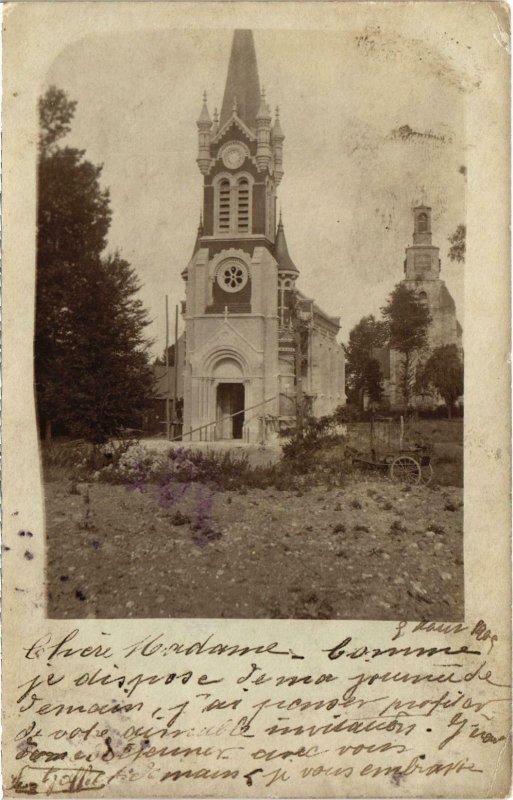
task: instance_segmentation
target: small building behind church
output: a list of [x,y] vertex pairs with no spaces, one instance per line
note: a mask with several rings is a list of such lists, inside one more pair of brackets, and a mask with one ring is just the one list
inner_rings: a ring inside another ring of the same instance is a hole
[[[277,190],[283,176],[283,134],[278,108],[273,116],[260,84],[253,35],[250,30],[237,30],[234,34],[221,112],[209,113],[206,94],[198,121],[198,166],[203,178],[203,213],[191,259],[182,273],[186,288],[186,300],[182,307],[185,329],[183,439],[188,440],[242,439],[249,442],[262,442],[295,419],[299,369],[304,407],[315,416],[326,414],[345,402],[344,352],[337,339],[340,328],[339,318],[328,314],[298,289],[300,271],[289,251],[283,221],[276,216]],[[297,337],[298,318],[302,324],[303,336]],[[298,346],[301,350],[301,359],[296,358]]]

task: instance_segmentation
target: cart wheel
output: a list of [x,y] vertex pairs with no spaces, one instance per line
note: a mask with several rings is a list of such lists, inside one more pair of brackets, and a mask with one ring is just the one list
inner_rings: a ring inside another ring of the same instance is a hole
[[431,481],[433,477],[434,473],[431,463],[421,466],[421,479],[424,485],[428,485]]
[[395,458],[391,465],[390,470],[391,477],[395,480],[409,484],[420,484],[422,474],[420,465],[412,456],[400,456]]

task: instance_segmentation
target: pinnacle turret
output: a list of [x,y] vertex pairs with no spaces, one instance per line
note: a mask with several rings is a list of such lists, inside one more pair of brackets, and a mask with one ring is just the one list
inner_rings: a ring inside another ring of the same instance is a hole
[[203,97],[203,103],[201,112],[197,122],[197,126],[201,129],[206,126],[211,127],[212,123],[208,110],[207,103],[207,94],[204,90]]
[[279,271],[293,272],[298,274],[299,271],[289,255],[282,218],[281,209],[277,230],[274,249],[274,255],[277,262]]
[[263,89],[261,95],[260,105],[256,118],[257,142],[257,151],[256,155],[257,167],[259,171],[269,168],[271,164],[272,152],[270,143],[271,121],[271,113],[265,99],[265,90]]
[[207,106],[207,94],[205,90],[203,94],[203,103],[200,115],[197,122],[198,132],[198,156],[197,161],[200,171],[204,174],[207,172],[211,161],[210,148],[212,123]]
[[259,109],[256,116],[257,126],[259,122],[271,123],[271,114],[270,109],[266,102],[265,95],[265,89],[262,87]]
[[282,130],[280,122],[280,113],[279,106],[276,106],[275,117],[275,121],[271,133],[271,138],[274,160],[274,172],[276,184],[278,186],[283,176],[283,142],[285,137]]
[[213,117],[213,121],[212,134],[215,136],[218,131],[219,127],[219,116],[217,107],[215,107]]

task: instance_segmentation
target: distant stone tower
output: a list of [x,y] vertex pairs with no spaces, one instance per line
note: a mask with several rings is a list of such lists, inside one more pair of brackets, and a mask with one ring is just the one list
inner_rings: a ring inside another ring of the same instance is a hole
[[[425,361],[434,348],[445,345],[454,344],[462,352],[462,328],[457,319],[455,302],[445,284],[440,278],[441,264],[438,247],[432,244],[431,208],[421,204],[413,209],[414,224],[413,243],[406,248],[406,256],[404,262],[404,270],[405,276],[402,282],[408,289],[413,290],[428,307],[432,320],[428,333],[428,346],[425,351],[419,355],[419,361]],[[385,395],[392,408],[401,408],[403,401],[400,391],[400,374],[402,357],[397,351],[389,350],[386,357],[383,350],[375,354],[380,361],[385,379]],[[430,405],[433,401],[417,396],[413,401],[416,406]]]
[[431,216],[431,207],[422,205],[413,208],[414,223],[413,244],[407,247],[404,267],[405,277],[402,282],[408,288],[414,291],[428,307],[432,318],[429,334],[429,345],[431,349],[441,345],[454,344],[461,348],[462,329],[457,320],[455,303],[444,281],[440,279],[441,263],[438,247],[432,244]]

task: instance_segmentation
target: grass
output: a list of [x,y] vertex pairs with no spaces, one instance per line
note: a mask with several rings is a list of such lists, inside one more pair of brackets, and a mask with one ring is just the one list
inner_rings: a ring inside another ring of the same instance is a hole
[[[404,443],[423,443],[431,448],[431,463],[433,467],[434,475],[433,485],[450,486],[463,486],[463,437],[464,427],[462,419],[448,420],[428,420],[417,420],[405,426]],[[347,424],[348,438],[348,444],[357,451],[366,452],[370,450],[370,435],[371,427],[369,422],[357,422]],[[390,429],[384,424],[376,426],[376,440],[383,451],[399,449],[399,423],[393,422]]]
[[[107,455],[101,448],[90,445],[81,440],[59,440],[42,446],[43,473],[46,481],[55,482],[70,481],[70,492],[77,481],[97,480],[113,483],[164,483],[180,481],[203,483],[214,486],[219,491],[238,491],[243,494],[252,489],[275,489],[280,492],[289,491],[302,492],[308,485],[341,486],[352,471],[350,454],[354,451],[368,451],[370,447],[370,422],[347,424],[347,440],[331,436],[315,438],[304,447],[295,443],[284,448],[284,455],[277,464],[251,465],[246,454],[213,451],[205,452],[185,449],[169,451],[168,460],[162,456],[162,470],[149,470],[154,455],[139,455],[135,470],[136,477],[127,478],[127,473],[118,469],[120,460],[135,442],[118,442]],[[424,443],[431,447],[431,461],[434,472],[434,485],[463,486],[463,420],[419,420],[406,427],[405,441]],[[398,426],[395,422],[390,431],[382,426],[382,450],[395,449],[399,445],[394,440],[398,432]]]

